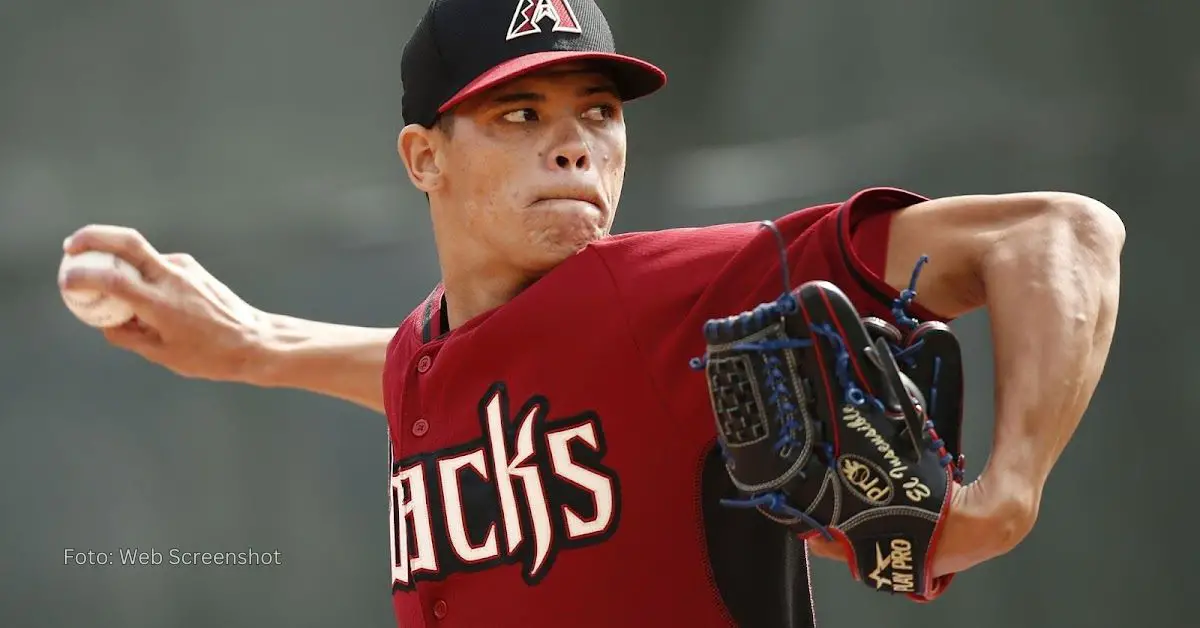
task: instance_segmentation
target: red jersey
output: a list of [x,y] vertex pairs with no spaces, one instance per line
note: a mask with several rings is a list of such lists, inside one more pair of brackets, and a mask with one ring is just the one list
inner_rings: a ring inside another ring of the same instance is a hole
[[[701,496],[703,463],[715,447],[715,425],[703,374],[689,369],[688,360],[705,352],[701,327],[706,320],[745,311],[782,294],[780,259],[774,235],[753,222],[612,236],[586,247],[506,304],[445,333],[440,288],[404,321],[389,348],[383,379],[392,453],[390,512],[394,608],[399,626],[578,627],[651,626],[726,627],[738,623],[710,556]],[[889,309],[896,295],[851,247],[851,227],[864,217],[906,207],[925,199],[896,189],[862,191],[847,202],[799,210],[775,221],[787,241],[793,283],[822,278],[836,283],[864,314],[894,320]],[[880,242],[854,240],[862,252],[886,251],[886,227]],[[916,307],[917,316],[936,318]]]

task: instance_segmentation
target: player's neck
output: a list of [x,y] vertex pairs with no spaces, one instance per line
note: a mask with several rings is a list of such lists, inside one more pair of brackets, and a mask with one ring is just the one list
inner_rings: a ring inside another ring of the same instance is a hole
[[443,238],[438,238],[439,258],[446,305],[445,315],[450,327],[442,332],[458,328],[469,320],[508,303],[538,278],[490,253],[489,248],[460,237],[444,243]]
[[456,329],[471,319],[508,303],[537,279],[513,273],[470,273],[448,272],[443,268],[443,284],[446,306],[446,315],[450,329]]
[[437,249],[446,305],[445,314],[449,327],[445,332],[459,327],[476,317],[508,303],[539,277],[530,275],[529,270],[513,264],[491,247],[473,237],[468,229],[454,222],[455,213],[444,214],[436,210],[432,212],[434,237]]

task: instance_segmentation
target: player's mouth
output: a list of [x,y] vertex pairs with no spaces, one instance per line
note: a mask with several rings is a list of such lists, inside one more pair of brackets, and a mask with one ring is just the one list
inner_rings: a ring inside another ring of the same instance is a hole
[[603,213],[605,212],[605,205],[601,196],[593,191],[580,189],[578,190],[567,190],[542,194],[537,197],[534,204],[543,203],[550,203],[562,201],[571,202],[581,202],[591,205],[598,210]]

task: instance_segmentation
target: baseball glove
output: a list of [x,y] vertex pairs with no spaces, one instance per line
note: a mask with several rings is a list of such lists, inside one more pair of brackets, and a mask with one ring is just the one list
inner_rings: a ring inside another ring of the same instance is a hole
[[771,222],[763,223],[775,233],[782,259],[785,290],[780,298],[735,316],[707,321],[703,330],[707,348],[705,356],[692,360],[692,367],[705,372],[725,465],[740,497],[723,501],[728,506],[755,509],[807,539],[818,534],[847,546],[853,578],[876,590],[902,594],[919,601],[930,601],[944,590],[951,577],[932,578],[932,556],[956,481],[961,481],[965,463],[960,453],[962,409],[962,375],[960,347],[949,327],[939,322],[918,322],[905,312],[915,294],[916,278],[926,258],[917,264],[912,283],[894,304],[895,325],[878,318],[861,318],[845,294],[829,281],[809,281],[791,290],[783,238]]

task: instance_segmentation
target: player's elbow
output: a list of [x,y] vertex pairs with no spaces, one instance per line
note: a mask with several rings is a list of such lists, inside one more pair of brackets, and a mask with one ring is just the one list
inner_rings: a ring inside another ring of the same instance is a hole
[[1056,193],[1048,195],[1044,211],[1047,218],[1066,228],[1060,231],[1073,239],[1074,243],[1105,260],[1114,260],[1118,258],[1124,246],[1126,235],[1124,223],[1116,212],[1100,201],[1083,195],[1068,193]]
[[[997,226],[981,259],[985,270],[1008,267],[1027,267],[1029,263],[1064,262],[1098,270],[1106,274],[1117,268],[1126,237],[1124,224],[1116,212],[1100,201],[1080,194],[1057,192],[1040,192],[1005,196],[1007,210]],[[1064,255],[1079,259],[1064,260]]]

